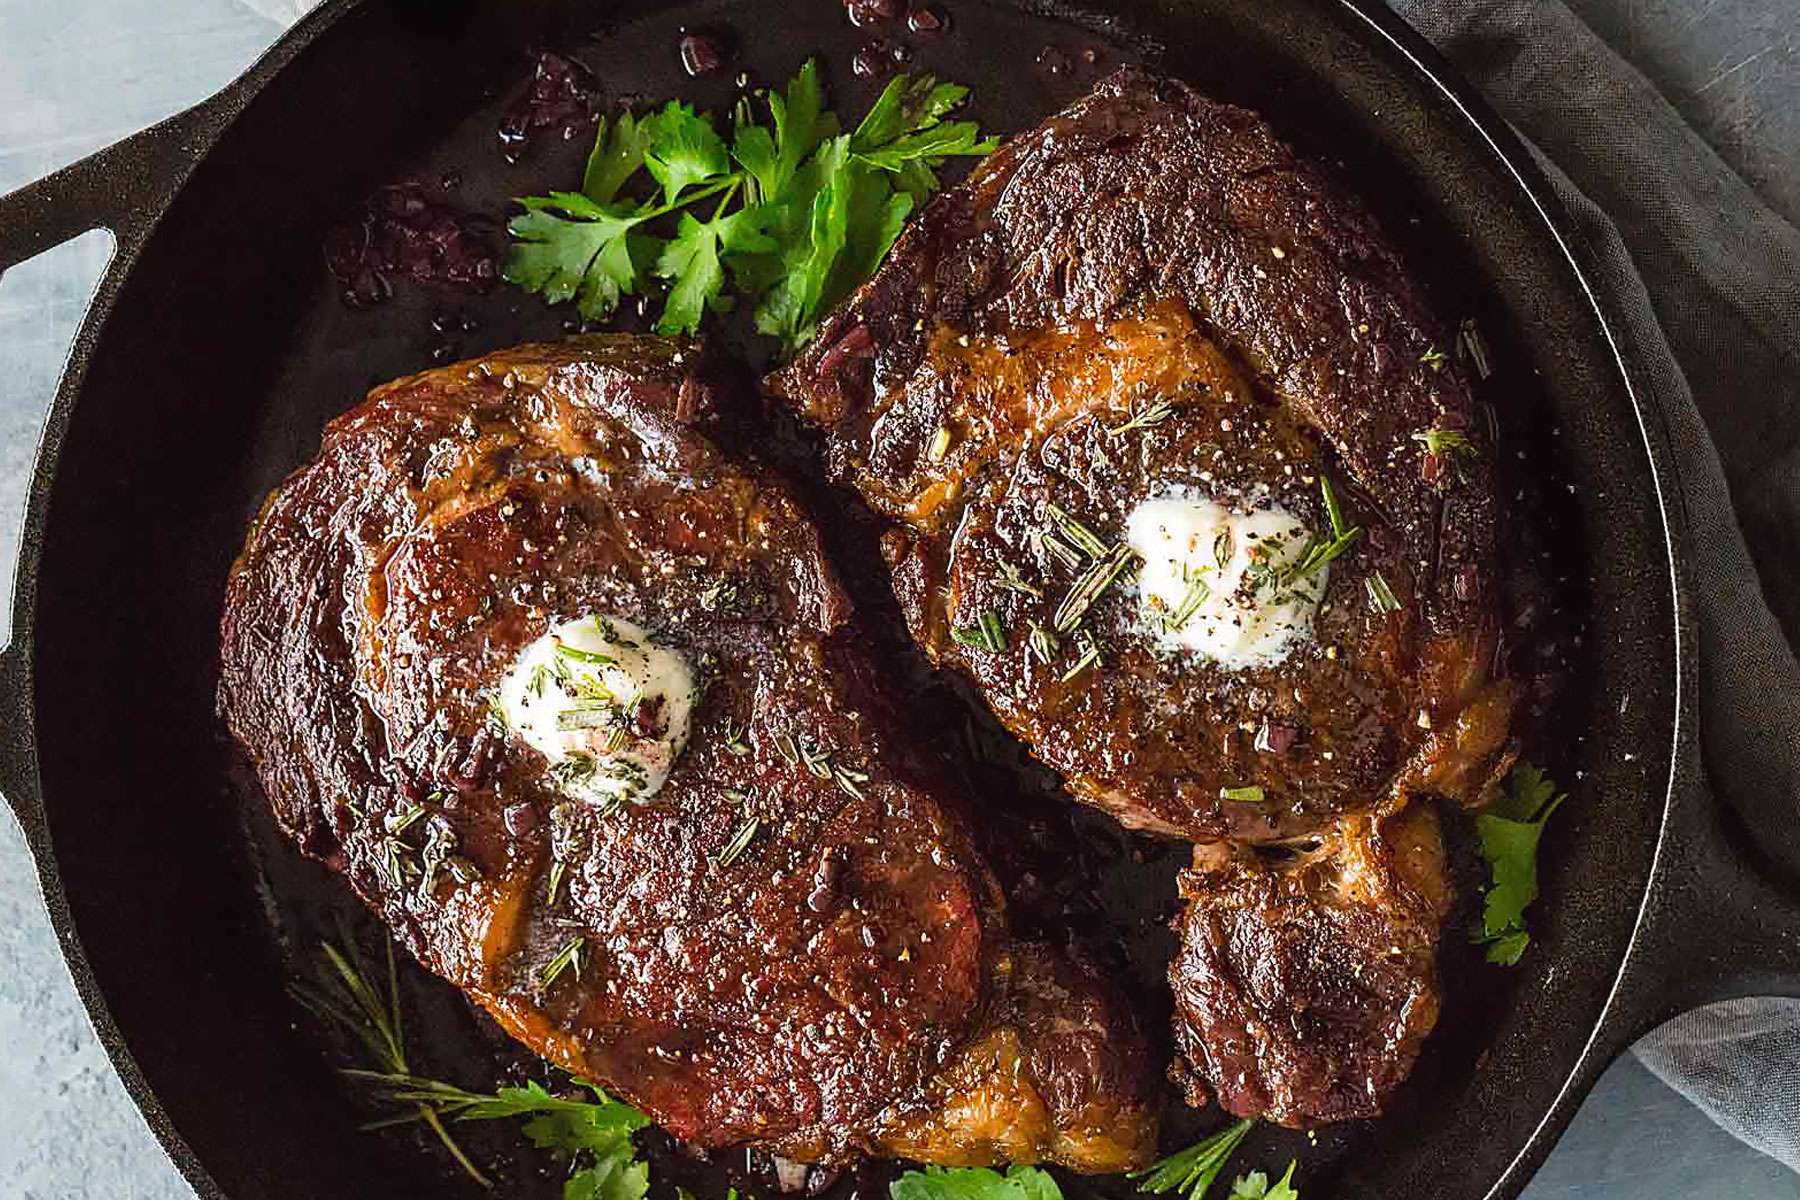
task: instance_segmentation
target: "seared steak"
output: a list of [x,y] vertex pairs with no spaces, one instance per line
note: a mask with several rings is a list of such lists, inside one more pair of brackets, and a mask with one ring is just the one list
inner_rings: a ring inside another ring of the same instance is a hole
[[[850,610],[808,517],[779,483],[721,453],[715,439],[729,395],[695,344],[620,336],[521,348],[386,384],[327,429],[318,459],[291,476],[266,502],[231,577],[222,628],[221,710],[255,764],[280,824],[309,852],[337,867],[418,959],[481,1003],[507,1030],[554,1064],[605,1083],[684,1140],[706,1146],[753,1144],[802,1161],[834,1162],[896,1148],[929,1161],[1050,1160],[1084,1171],[1138,1164],[1155,1144],[1140,1039],[1097,982],[1045,948],[1013,943],[997,886],[938,789],[899,770],[847,622]],[[996,1118],[1018,1126],[1002,1147],[991,1132]]]
[[[1224,1034],[1198,993],[1237,986],[1204,962],[1282,943],[1254,929],[1296,927],[1275,911],[1352,839],[1344,829],[1400,811],[1417,794],[1476,802],[1506,768],[1513,685],[1489,677],[1496,638],[1493,449],[1489,414],[1476,402],[1453,354],[1453,329],[1432,312],[1364,206],[1284,145],[1256,114],[1208,101],[1181,84],[1125,69],[1075,105],[1008,143],[913,222],[880,272],[824,324],[811,348],[771,383],[823,435],[828,466],[895,523],[883,544],[910,632],[932,658],[969,676],[998,716],[1083,799],[1139,828],[1193,839],[1295,845],[1313,866],[1296,874],[1196,877],[1186,932],[1196,939],[1173,970],[1192,1048]],[[1409,1066],[1436,1004],[1429,953],[1404,955],[1381,994],[1417,993],[1407,1037],[1338,1051],[1317,1042],[1361,1033],[1331,1018],[1301,1023],[1294,1055],[1318,1053],[1332,1079],[1241,1081],[1242,1048],[1188,1055],[1233,1110],[1297,1122],[1371,1113]],[[1317,962],[1289,973],[1288,1009],[1335,971],[1355,978],[1382,941],[1344,933]],[[1435,941],[1435,920],[1384,911],[1373,910]],[[1242,909],[1231,937],[1202,929],[1229,906]],[[1220,1010],[1242,1010],[1241,997],[1219,992]],[[1301,923],[1336,920],[1330,903]]]

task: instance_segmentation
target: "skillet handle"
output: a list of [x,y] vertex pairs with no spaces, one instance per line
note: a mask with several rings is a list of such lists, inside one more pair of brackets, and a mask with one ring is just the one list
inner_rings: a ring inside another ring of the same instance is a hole
[[119,245],[115,265],[132,258],[165,206],[197,161],[218,116],[205,101],[0,198],[0,273],[91,229],[103,228],[111,231]]

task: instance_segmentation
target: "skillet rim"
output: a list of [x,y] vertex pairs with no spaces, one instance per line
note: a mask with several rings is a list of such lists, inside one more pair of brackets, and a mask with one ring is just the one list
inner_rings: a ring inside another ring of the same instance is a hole
[[[117,168],[149,157],[143,195],[115,195],[112,212],[104,201],[93,207],[91,225],[111,228],[117,245],[73,342],[43,426],[30,479],[13,593],[11,642],[0,656],[0,702],[8,719],[0,733],[0,787],[10,799],[35,861],[40,888],[76,990],[115,1070],[152,1131],[185,1179],[206,1200],[227,1197],[170,1118],[134,1058],[85,957],[62,886],[36,766],[33,631],[50,495],[68,425],[111,311],[142,250],[192,174],[232,124],[282,70],[364,0],[325,0],[273,44],[237,80],[190,108],[56,173],[67,177],[111,163],[103,174],[118,178]],[[1636,418],[1668,561],[1673,644],[1673,729],[1657,839],[1632,925],[1604,1004],[1554,1098],[1513,1159],[1486,1192],[1487,1200],[1516,1195],[1553,1145],[1601,1072],[1637,1033],[1644,1005],[1627,996],[1628,984],[1645,985],[1653,902],[1670,864],[1672,822],[1699,773],[1695,713],[1697,639],[1669,431],[1661,413],[1647,402],[1617,299],[1602,284],[1593,251],[1522,141],[1443,57],[1380,0],[1335,0],[1338,15],[1351,16],[1391,68],[1424,83],[1450,105],[1463,127],[1448,132],[1486,147],[1518,188],[1570,271],[1611,352],[1600,368],[1622,384]]]

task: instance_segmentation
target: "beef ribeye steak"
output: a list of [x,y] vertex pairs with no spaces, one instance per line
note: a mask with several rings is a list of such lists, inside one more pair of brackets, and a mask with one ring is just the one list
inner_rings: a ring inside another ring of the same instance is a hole
[[[1234,1110],[1297,1123],[1371,1113],[1417,1052],[1419,1020],[1384,1051],[1386,1062],[1331,1049],[1334,1038],[1369,1041],[1350,1011],[1320,1006],[1268,1071],[1309,1074],[1311,1084],[1235,1078],[1256,1056],[1212,1052],[1195,992],[1253,976],[1268,937],[1211,937],[1198,928],[1218,910],[1207,890],[1233,878],[1231,905],[1265,905],[1318,874],[1319,854],[1386,843],[1377,827],[1421,795],[1477,803],[1509,764],[1513,684],[1490,676],[1496,637],[1494,432],[1452,352],[1456,330],[1434,313],[1363,204],[1284,144],[1255,113],[1209,101],[1182,84],[1126,68],[1073,106],[1007,143],[913,221],[878,274],[826,321],[808,350],[771,384],[823,436],[828,467],[895,523],[882,544],[912,637],[938,662],[966,674],[1002,721],[1063,777],[1072,793],[1138,828],[1197,840],[1297,849],[1310,871],[1272,855],[1263,884],[1200,867],[1190,877],[1187,958],[1241,958],[1227,971],[1175,964],[1190,1063]],[[1356,936],[1319,967],[1356,972],[1383,938]],[[1428,1029],[1436,988],[1429,954],[1403,958],[1432,1003],[1412,1006]],[[1417,912],[1359,903],[1356,919],[1420,925]],[[1295,975],[1296,987],[1319,987],[1318,970]]]
[[221,710],[255,766],[281,827],[337,869],[419,960],[482,1004],[509,1032],[554,1064],[605,1083],[688,1143],[753,1144],[808,1163],[900,1151],[932,1162],[1055,1161],[1085,1171],[1137,1164],[1155,1147],[1142,1040],[1102,983],[1046,947],[1013,941],[995,882],[939,789],[898,769],[839,586],[808,515],[776,480],[718,449],[730,392],[696,343],[614,336],[519,348],[392,382],[327,427],[319,455],[270,495],[231,574],[222,628]]

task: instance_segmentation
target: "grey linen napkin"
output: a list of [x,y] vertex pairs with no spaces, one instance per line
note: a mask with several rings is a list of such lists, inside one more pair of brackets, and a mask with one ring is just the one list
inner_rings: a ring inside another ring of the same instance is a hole
[[[1531,144],[1598,257],[1605,284],[1626,301],[1627,335],[1645,369],[1649,396],[1668,421],[1685,509],[1700,637],[1700,730],[1707,781],[1790,879],[1800,879],[1800,667],[1793,649],[1800,627],[1800,231],[1770,209],[1647,81],[1558,0],[1390,0],[1396,10],[1447,55]],[[1708,1006],[1673,1019],[1633,1047],[1648,1068],[1740,1139],[1800,1172],[1800,1000],[1765,997]],[[1769,32],[1790,51],[1800,30],[1800,10],[1785,8],[1788,23]]]

